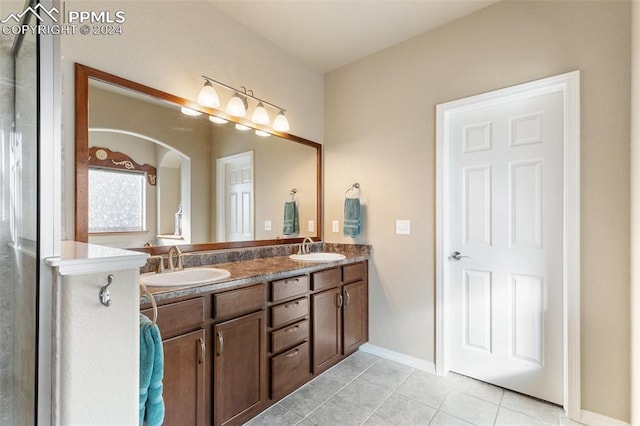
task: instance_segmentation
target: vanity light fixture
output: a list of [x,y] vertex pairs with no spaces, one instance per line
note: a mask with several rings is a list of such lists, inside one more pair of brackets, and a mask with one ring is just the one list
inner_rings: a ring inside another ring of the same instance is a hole
[[229,115],[237,117],[244,117],[246,114],[246,110],[247,106],[245,106],[246,98],[243,100],[237,91],[229,101],[226,108],[226,111]]
[[201,112],[187,107],[182,106],[184,107],[181,107],[181,112],[186,115],[193,116],[198,116],[202,114]]
[[210,81],[206,80],[204,85],[200,91],[198,98],[198,103],[203,106],[210,107],[214,108],[220,106],[220,101],[218,96]]
[[265,125],[270,123],[270,119],[267,111],[264,106],[263,102],[259,102],[252,116],[252,122],[259,124]]
[[237,130],[246,131],[246,130],[250,130],[250,127],[247,126],[239,123],[236,123],[235,126]]
[[[289,132],[289,123],[285,116],[285,109],[259,98],[254,95],[253,91],[241,85],[239,89],[235,88],[203,75],[205,82],[199,94],[198,99],[198,104],[208,107],[216,107],[220,105],[220,101],[213,87],[213,83],[234,93],[229,101],[225,109],[226,113],[234,117],[245,117],[249,108],[249,98],[257,102],[257,104],[251,116],[251,121],[256,124],[261,125],[270,125],[270,117],[266,107],[270,107],[279,112],[272,126],[274,130],[281,132]],[[210,117],[211,121],[222,124],[222,122]],[[268,135],[270,133],[262,131]]]
[[274,130],[282,132],[288,132],[289,130],[289,124],[284,114],[284,110],[280,110],[274,121],[273,126]]

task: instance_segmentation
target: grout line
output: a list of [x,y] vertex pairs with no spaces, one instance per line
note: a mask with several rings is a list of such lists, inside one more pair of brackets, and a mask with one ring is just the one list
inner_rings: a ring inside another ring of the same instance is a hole
[[[370,368],[382,359],[378,357],[376,361],[367,367],[358,374],[326,399],[321,403],[314,409],[305,416],[303,418],[299,423],[304,420],[305,420],[309,417],[324,405],[331,399],[348,386]],[[321,374],[319,377],[329,372],[337,367],[347,360],[348,358],[337,364]],[[312,380],[309,384],[312,384]]]
[[391,396],[395,394],[396,390],[416,371],[417,371],[414,367],[413,370],[409,375],[408,373],[407,377],[394,387],[390,394],[379,404],[375,407],[371,414],[366,418],[362,424],[365,424],[377,411]]

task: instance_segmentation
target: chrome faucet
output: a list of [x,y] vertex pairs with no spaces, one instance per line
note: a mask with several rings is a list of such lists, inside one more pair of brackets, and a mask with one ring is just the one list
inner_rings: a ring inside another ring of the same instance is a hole
[[305,237],[305,238],[300,245],[299,252],[298,254],[306,254],[310,253],[309,246],[309,244],[311,244],[315,241],[309,237]]
[[[168,254],[168,266],[170,271],[175,271],[173,270],[179,271],[184,269],[183,263],[182,259],[183,255],[178,246],[174,245],[169,249]],[[177,261],[175,265],[173,259],[174,255],[177,256]]]

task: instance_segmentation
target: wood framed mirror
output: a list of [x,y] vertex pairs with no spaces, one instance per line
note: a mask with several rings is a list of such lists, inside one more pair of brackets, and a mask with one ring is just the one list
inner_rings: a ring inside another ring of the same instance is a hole
[[[219,110],[200,106],[194,102],[81,64],[75,64],[75,135],[76,139],[75,240],[144,251],[153,254],[164,254],[173,245],[179,245],[183,252],[258,246],[300,242],[307,235],[317,241],[322,237],[322,145],[287,133],[281,133],[241,118],[232,117]],[[284,225],[284,205],[295,200],[298,221],[296,233]],[[199,112],[199,116],[186,115],[180,110],[184,107]],[[214,124],[210,116],[223,118],[228,124]],[[249,127],[248,131],[237,130],[235,124]],[[267,137],[255,135],[256,130],[268,133]]]

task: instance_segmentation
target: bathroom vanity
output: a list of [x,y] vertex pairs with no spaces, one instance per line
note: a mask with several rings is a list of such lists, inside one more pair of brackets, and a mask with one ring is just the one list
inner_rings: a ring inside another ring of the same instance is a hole
[[[357,350],[368,339],[367,290],[368,254],[349,254],[344,260],[322,263],[298,262],[285,255],[214,265],[232,272],[229,280],[208,285],[150,289],[158,303],[157,323],[163,337],[165,361],[164,376],[165,424],[208,424],[223,425],[243,423]],[[142,312],[152,318],[153,313],[148,300],[143,299]]]

